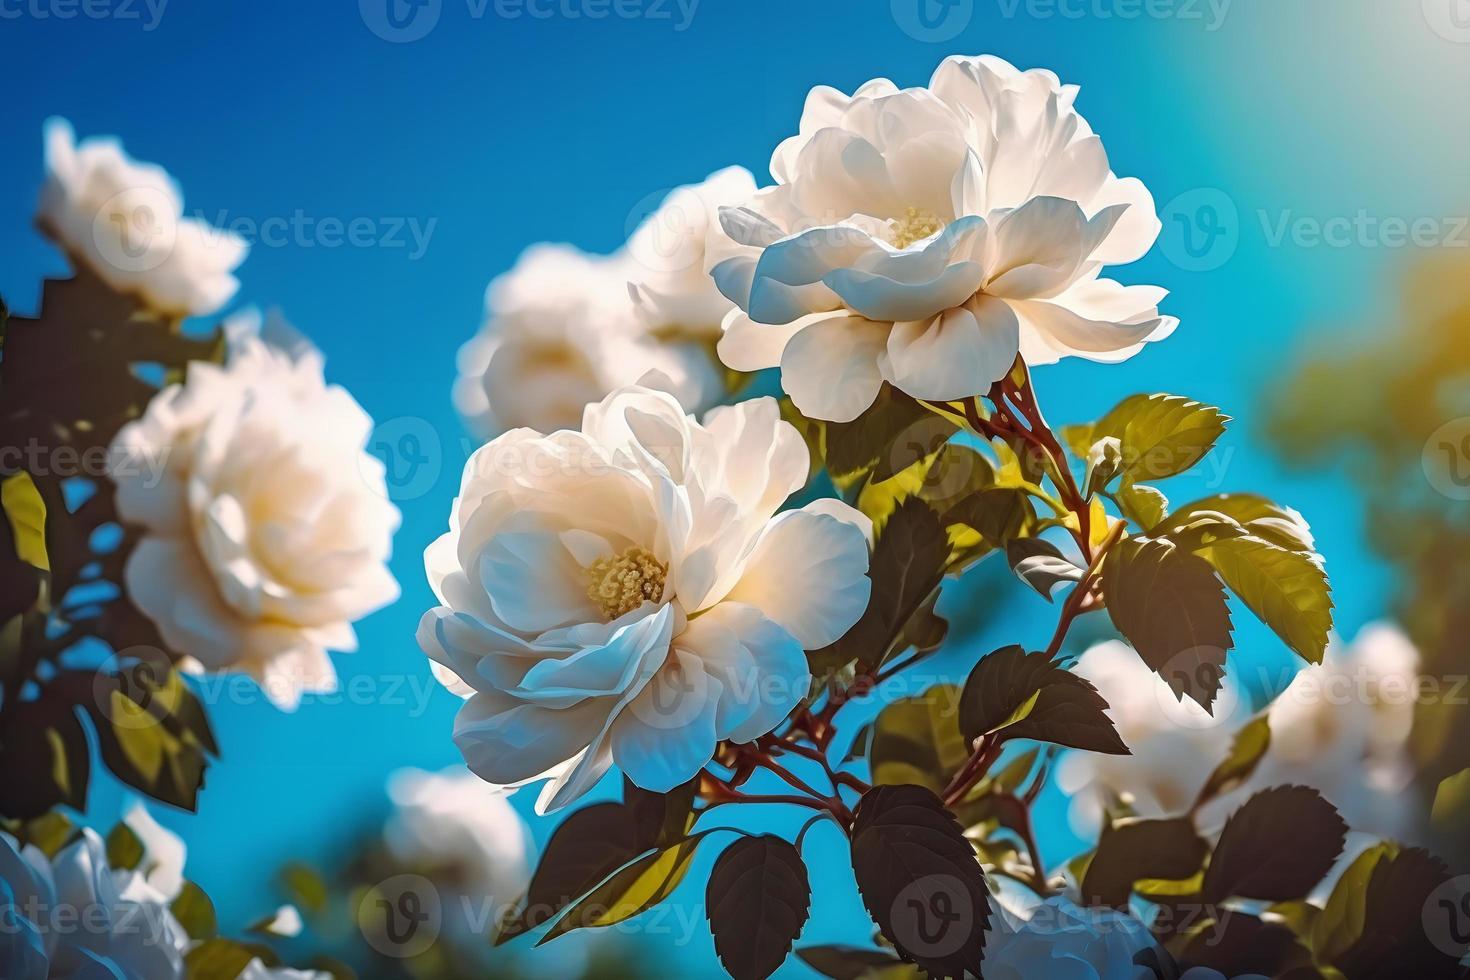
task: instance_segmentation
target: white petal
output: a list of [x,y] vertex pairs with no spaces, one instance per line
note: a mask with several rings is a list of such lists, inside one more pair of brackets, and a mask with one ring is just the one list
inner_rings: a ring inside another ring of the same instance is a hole
[[726,600],[751,605],[792,634],[805,649],[817,649],[835,642],[855,624],[867,608],[870,591],[868,541],[858,520],[843,521],[829,514],[805,509],[783,513],[768,525],[746,563],[744,574]]
[[906,393],[920,399],[947,400],[965,398],[986,391],[1010,369],[1019,350],[1019,325],[1015,312],[1002,300],[982,294],[964,305],[930,321],[896,324],[888,339],[889,380]]
[[782,385],[798,408],[808,417],[840,422],[852,421],[874,403],[883,381],[880,362],[885,352],[889,331],[888,326],[857,317],[836,316],[818,320],[797,333],[787,345],[781,359]]

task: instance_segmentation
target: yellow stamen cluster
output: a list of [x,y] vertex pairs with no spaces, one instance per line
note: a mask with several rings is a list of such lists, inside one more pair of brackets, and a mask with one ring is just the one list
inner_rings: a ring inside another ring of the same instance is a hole
[[935,213],[927,209],[908,207],[903,217],[891,220],[893,244],[896,248],[903,249],[916,242],[929,237],[942,229],[943,224]]
[[614,620],[637,608],[645,601],[659,602],[662,598],[668,568],[645,548],[633,546],[614,556],[596,559],[587,569],[590,579],[587,594],[608,620]]

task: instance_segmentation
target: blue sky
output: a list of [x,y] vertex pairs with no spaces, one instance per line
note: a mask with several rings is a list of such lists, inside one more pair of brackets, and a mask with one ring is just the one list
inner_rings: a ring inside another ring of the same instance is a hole
[[[1462,0],[1386,4],[1366,0],[786,0],[431,0],[395,29],[383,0],[211,2],[184,0],[0,0],[0,54],[8,70],[0,185],[0,292],[16,311],[34,308],[41,278],[66,266],[30,228],[41,172],[41,122],[53,113],[71,119],[79,135],[118,134],[134,157],[164,164],[184,186],[187,210],[255,237],[238,302],[279,307],[326,352],[329,378],[348,387],[382,425],[379,451],[403,468],[402,436],[418,435],[430,458],[406,483],[393,564],[404,598],[361,625],[362,651],[338,659],[346,693],[287,716],[246,695],[213,708],[225,758],[211,770],[198,815],[163,814],[191,845],[191,869],[237,925],[269,905],[271,872],[285,858],[341,855],[349,834],[381,817],[383,778],[398,766],[441,767],[458,759],[448,737],[457,700],[433,687],[412,633],[431,597],[420,570],[422,549],[443,528],[467,445],[448,401],[456,348],[478,327],[485,285],[534,240],[561,240],[602,252],[618,247],[658,192],[736,162],[763,177],[771,148],[795,127],[806,90],[818,83],[849,89],[877,75],[921,85],[945,54],[992,53],[1082,85],[1079,107],[1103,138],[1118,173],[1144,179],[1166,221],[1160,247],[1118,277],[1167,286],[1178,333],[1120,368],[1071,363],[1037,373],[1053,421],[1095,417],[1124,395],[1148,388],[1215,402],[1237,418],[1217,460],[1170,490],[1179,500],[1221,489],[1260,490],[1300,507],[1316,528],[1337,593],[1339,626],[1349,634],[1384,611],[1384,575],[1362,544],[1356,498],[1334,478],[1288,477],[1251,445],[1259,391],[1308,343],[1329,344],[1350,331],[1392,330],[1394,275],[1413,255],[1394,230],[1415,221],[1448,244],[1470,245],[1456,218],[1470,206],[1464,114],[1449,107],[1470,87],[1470,28]],[[866,936],[857,895],[836,872],[820,891],[806,942]],[[1007,641],[1044,642],[1053,614],[1017,589],[1015,603],[975,640],[977,651]],[[1279,643],[1241,616],[1240,655],[1272,666],[1290,663]],[[1052,801],[1047,839],[1057,859],[1075,848]],[[836,835],[810,841],[813,864],[841,866]],[[118,790],[99,781],[93,810],[104,818],[119,805]],[[331,229],[357,218],[368,239],[346,244]],[[708,939],[700,936],[683,953],[707,964]]]

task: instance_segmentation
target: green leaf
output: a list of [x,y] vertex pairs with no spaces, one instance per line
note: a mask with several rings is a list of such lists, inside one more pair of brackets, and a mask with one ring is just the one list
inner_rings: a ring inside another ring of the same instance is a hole
[[172,670],[171,678],[155,688],[150,682],[138,683],[135,676],[124,685],[122,677],[114,677],[110,687],[100,679],[95,688],[99,700],[86,706],[97,731],[100,752],[106,765],[120,780],[160,801],[194,811],[213,739],[206,730],[208,744],[201,740],[197,725],[203,723],[202,710],[194,717],[199,704]]
[[573,812],[555,830],[545,846],[525,896],[514,911],[501,922],[495,941],[496,946],[542,925],[626,864],[655,845],[649,830],[650,818],[647,809],[610,802],[595,804]]
[[980,659],[969,676],[961,696],[959,718],[960,733],[970,742],[990,734],[1002,741],[1023,738],[1108,754],[1130,754],[1106,713],[1107,703],[1087,680],[1058,666],[1043,652],[1028,653],[1018,646],[1006,646]]
[[918,696],[895,701],[885,707],[873,723],[870,747],[870,760],[873,781],[877,784],[895,785],[916,784],[940,793],[969,757],[970,746],[961,734],[955,709],[961,694],[958,685],[939,685]]
[[988,885],[973,848],[956,820],[934,793],[921,786],[879,786],[866,793],[857,806],[851,841],[853,870],[863,902],[882,933],[904,957],[934,976],[961,977],[968,971],[979,977],[990,916]]
[[938,515],[923,501],[911,497],[897,507],[875,548],[870,565],[872,591],[868,607],[857,624],[833,645],[810,654],[815,674],[856,660],[874,667],[902,649],[896,646],[903,639],[911,619],[926,607],[943,580],[949,553],[948,537]]
[[259,958],[268,967],[279,966],[279,959],[269,947],[255,943],[243,943],[221,938],[207,940],[189,951],[185,956],[185,980],[236,980],[253,959]]
[[291,862],[281,869],[279,877],[284,892],[289,902],[312,916],[321,917],[326,911],[329,898],[329,887],[319,872],[305,863]]
[[1153,534],[1166,534],[1203,516],[1224,516],[1243,526],[1248,532],[1289,550],[1311,552],[1315,551],[1315,544],[1308,525],[1302,515],[1293,509],[1281,506],[1260,495],[1243,493],[1215,495],[1189,504],[1174,512],[1163,526],[1153,529]]
[[785,960],[808,918],[811,894],[806,867],[797,848],[780,837],[763,835],[741,838],[721,854],[711,872],[706,891],[706,911],[718,959],[734,980],[762,980],[772,974]]
[[16,555],[22,561],[42,571],[50,571],[51,567],[46,538],[47,518],[46,504],[29,473],[19,472],[0,481],[0,502],[10,526]]
[[1232,897],[1271,902],[1285,902],[1307,897],[1332,867],[1344,847],[1347,827],[1335,808],[1311,788],[1285,785],[1257,793],[1228,818],[1204,878],[1202,893],[1205,903],[1215,904]]
[[1164,494],[1156,488],[1142,484],[1131,484],[1121,489],[1113,496],[1124,516],[1146,531],[1150,531],[1166,517],[1168,502]]
[[1145,879],[1175,880],[1189,878],[1201,869],[1209,853],[1208,844],[1201,838],[1188,818],[1152,820],[1131,818],[1117,821],[1104,828],[1095,854],[1087,869],[1081,885],[1082,896],[1091,904],[1119,908],[1125,907],[1136,882]]
[[146,850],[142,841],[127,823],[119,823],[106,837],[106,852],[109,865],[114,869],[133,870],[139,867],[145,856]]
[[90,771],[90,760],[85,733],[72,705],[51,698],[19,703],[9,715],[6,728],[0,737],[0,804],[0,815],[25,820],[37,819],[55,806],[66,805],[80,811],[85,810]]
[[650,852],[622,868],[567,910],[538,942],[539,946],[577,929],[611,926],[637,915],[666,900],[685,877],[693,860],[698,844],[710,831],[704,831],[673,844]]
[[195,882],[185,880],[179,894],[170,905],[170,910],[192,940],[201,941],[212,938],[217,932],[217,920],[214,906],[210,898]]
[[1123,400],[1093,426],[1089,435],[1090,444],[1111,437],[1119,439],[1122,461],[1120,470],[1126,482],[1157,480],[1185,472],[1204,457],[1223,433],[1229,418],[1213,407],[1179,396],[1138,394]]
[[1057,547],[1044,539],[1035,537],[1012,540],[1006,546],[1006,556],[1012,570],[1019,578],[1049,602],[1057,585],[1068,582],[1079,582],[1086,571],[1066,558]]
[[1317,961],[1350,978],[1447,978],[1463,976],[1457,962],[1466,950],[1465,925],[1466,893],[1463,881],[1453,877],[1444,863],[1421,849],[1382,844],[1362,854],[1343,875],[1313,929],[1312,940]]
[[1213,566],[1230,589],[1295,652],[1310,663],[1322,663],[1332,624],[1333,603],[1326,574],[1317,556],[1280,547],[1262,538],[1241,537],[1219,540],[1198,553]]
[[1263,713],[1250,721],[1235,735],[1229,754],[1213,771],[1200,791],[1191,811],[1196,811],[1212,800],[1234,790],[1250,778],[1269,749],[1271,738],[1271,732],[1268,715]]
[[1166,541],[1123,539],[1108,554],[1102,566],[1101,582],[1112,622],[1153,670],[1160,674],[1180,700],[1186,694],[1210,712],[1220,686],[1227,651],[1232,643],[1232,626],[1224,589],[1208,563]]
[[925,975],[887,950],[871,949],[838,945],[821,945],[796,950],[797,957],[814,971],[833,980],[923,980]]
[[1440,781],[1437,787],[1432,807],[1431,819],[1435,827],[1447,832],[1465,826],[1470,820],[1470,769],[1465,769]]

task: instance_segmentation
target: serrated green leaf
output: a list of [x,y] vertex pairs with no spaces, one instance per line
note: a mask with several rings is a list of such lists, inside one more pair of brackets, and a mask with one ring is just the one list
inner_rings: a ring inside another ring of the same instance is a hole
[[1224,515],[1246,528],[1248,532],[1289,550],[1311,552],[1315,551],[1315,543],[1308,524],[1299,512],[1277,504],[1258,494],[1237,493],[1212,496],[1188,504],[1175,511],[1168,519],[1166,524],[1153,530],[1153,534],[1167,534],[1207,513]]
[[1202,893],[1205,903],[1218,903],[1232,897],[1278,903],[1307,897],[1336,862],[1344,846],[1347,827],[1335,808],[1314,789],[1300,786],[1280,786],[1255,794],[1228,818],[1204,877]]
[[1230,589],[1295,652],[1310,663],[1322,663],[1332,623],[1333,605],[1327,578],[1319,559],[1307,553],[1287,550],[1261,538],[1248,536],[1219,540],[1198,553],[1213,566]]
[[1107,703],[1087,680],[1058,666],[1044,652],[1026,653],[1020,646],[1008,646],[982,657],[973,669],[960,696],[959,731],[969,743],[988,734],[1002,741],[1024,738],[1085,750],[1111,754],[1129,754],[1106,713]]
[[1189,696],[1209,712],[1220,686],[1227,652],[1232,643],[1232,624],[1223,587],[1208,563],[1168,542],[1123,539],[1108,554],[1102,566],[1101,583],[1112,622],[1142,656],[1143,660],[1169,684],[1177,697]]
[[1124,516],[1146,531],[1150,531],[1165,518],[1168,504],[1166,496],[1156,488],[1143,484],[1132,484],[1120,489],[1115,495],[1116,501]]
[[1208,844],[1201,838],[1189,818],[1150,820],[1136,819],[1118,820],[1104,828],[1095,854],[1081,883],[1082,896],[1090,904],[1119,908],[1126,905],[1137,881],[1144,880],[1186,880],[1200,870],[1209,852]]
[[1213,407],[1179,396],[1138,394],[1123,400],[1094,425],[1089,435],[1091,444],[1109,437],[1119,438],[1121,446],[1123,475],[1126,482],[1157,480],[1184,472],[1202,460],[1224,431],[1229,418]]

